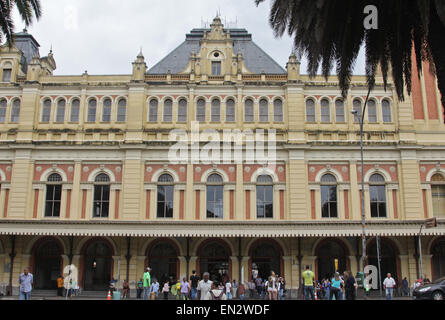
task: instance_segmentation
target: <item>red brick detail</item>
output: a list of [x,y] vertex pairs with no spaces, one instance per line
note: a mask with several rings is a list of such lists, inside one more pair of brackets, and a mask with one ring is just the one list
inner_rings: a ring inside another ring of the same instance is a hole
[[439,118],[437,102],[436,95],[436,80],[434,76],[430,71],[430,67],[429,63],[425,61],[423,64],[423,71],[425,83],[426,95],[427,100],[428,112],[429,119],[434,120],[438,120]]
[[195,218],[196,220],[200,220],[200,190],[196,190],[195,208]]
[[280,190],[279,192],[280,198],[280,219],[283,220],[285,219],[284,206],[284,190]]
[[398,208],[397,195],[397,191],[395,190],[393,190],[392,195],[393,193],[393,197],[394,213],[394,218],[397,219],[398,219]]
[[81,218],[84,219],[85,219],[86,215],[86,204],[87,194],[87,190],[83,190],[82,199],[82,209]]
[[9,191],[11,190],[7,189],[6,190],[5,198],[4,213],[4,218],[8,217],[7,216],[8,211],[9,195]]
[[[225,172],[229,179],[229,182],[236,182],[236,167],[235,165],[218,165],[216,168]],[[194,168],[194,182],[201,182],[202,176],[208,170],[213,168],[213,165],[195,165]],[[197,166],[201,168],[200,172],[197,172],[196,170]],[[229,169],[231,167],[235,168],[231,173]]]
[[230,190],[230,219],[233,220],[234,220],[234,191],[232,190]]
[[115,190],[115,218],[116,220],[119,219],[119,213],[120,197],[120,190]]
[[348,190],[344,190],[344,200],[345,214],[345,218],[346,220],[350,219],[349,212],[349,194]]
[[[273,171],[278,177],[279,182],[282,183],[286,181],[286,167],[283,163],[283,165],[269,165],[267,168]],[[264,167],[261,165],[244,165],[243,168],[243,181],[246,182],[250,182],[252,175],[259,169]],[[251,168],[250,169],[247,173],[245,169],[247,167]],[[283,169],[281,173],[280,170],[277,170],[281,167]]]
[[184,220],[184,192],[185,194],[184,190],[180,190],[180,199],[179,216],[180,220]]
[[[344,182],[349,182],[350,180],[349,164],[344,164],[342,165],[338,164],[336,165],[331,165],[331,168],[340,173],[342,178]],[[326,169],[326,165],[322,165],[310,164],[308,166],[308,181],[311,182],[315,182],[315,179],[317,175],[321,170]],[[345,172],[343,172],[343,167],[347,167],[349,169]],[[311,167],[315,168],[315,171],[313,172],[312,173],[310,169]]]
[[[88,182],[88,178],[93,171],[101,167],[101,165],[97,164],[83,164],[82,167],[81,181],[84,182]],[[122,165],[118,164],[109,164],[104,166],[104,168],[109,170],[112,171],[115,178],[118,183],[122,181],[122,170],[118,171],[116,171],[116,168],[120,167],[122,169]],[[88,167],[89,170],[86,173],[84,170],[85,167]]]
[[250,212],[250,190],[246,190],[246,220],[250,220],[251,217]]
[[67,190],[67,195],[66,212],[66,218],[68,219],[70,218],[70,214],[71,200],[72,190]]
[[34,195],[34,203],[33,214],[33,218],[36,219],[37,217],[38,204],[39,198],[39,191],[41,190],[37,189],[36,188]]
[[426,220],[428,217],[427,198],[426,200],[426,190],[422,190],[423,203],[424,209],[424,216]]
[[[160,170],[164,169],[164,165],[146,165],[145,168],[144,182],[151,182],[154,174]],[[179,177],[180,182],[186,182],[187,175],[186,170],[186,166],[184,165],[170,165],[169,164],[168,169],[173,170]],[[148,166],[152,168],[151,172],[148,172],[147,170]],[[180,171],[181,167],[183,167],[184,168],[183,172]]]
[[316,213],[315,196],[315,190],[311,190],[311,216],[314,221],[316,218]]
[[4,172],[6,181],[10,181],[11,179],[12,170],[6,170],[7,167],[10,166],[12,167],[12,164],[0,164],[0,169]]
[[146,219],[149,220],[150,218],[150,202],[151,194],[151,190],[147,190],[146,199]]
[[[397,164],[379,164],[379,168],[383,170],[389,174],[392,182],[397,182],[398,180],[398,168]],[[366,165],[365,163],[364,170],[365,176],[369,171],[374,169],[376,165]],[[357,166],[357,178],[360,183],[361,181],[361,174],[360,170],[361,166]],[[393,172],[391,172],[390,168],[395,166],[396,170]]]
[[[419,166],[419,170],[420,174],[421,182],[427,182],[427,176],[429,172],[437,167],[437,165],[435,164],[422,164],[422,162]],[[425,169],[425,171],[422,171],[421,168],[424,167]],[[442,168],[443,170],[443,167]]]
[[423,102],[422,97],[421,86],[420,81],[419,74],[417,70],[417,65],[415,52],[413,47],[412,58],[412,99],[413,103],[414,119],[417,120],[424,120]]

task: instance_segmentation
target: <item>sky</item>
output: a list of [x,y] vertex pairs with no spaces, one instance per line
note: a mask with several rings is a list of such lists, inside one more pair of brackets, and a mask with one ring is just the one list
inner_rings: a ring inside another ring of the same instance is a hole
[[[112,0],[41,0],[43,14],[40,20],[34,22],[28,29],[28,33],[32,34],[40,44],[40,56],[47,55],[51,47],[57,64],[55,75],[79,75],[86,71],[90,74],[131,74],[132,64],[141,48],[149,69],[185,40],[185,36],[191,29],[203,27],[203,23],[210,23],[219,11],[223,23],[229,21],[231,27],[246,28],[252,35],[255,42],[284,68],[292,50],[292,39],[286,34],[281,38],[275,38],[268,21],[271,0],[267,0],[257,8],[253,0],[130,0],[126,1]],[[364,74],[364,57],[360,55],[354,74]],[[16,12],[14,20],[16,25],[15,32],[21,32],[24,26]],[[306,61],[302,59],[301,72],[306,73]]]

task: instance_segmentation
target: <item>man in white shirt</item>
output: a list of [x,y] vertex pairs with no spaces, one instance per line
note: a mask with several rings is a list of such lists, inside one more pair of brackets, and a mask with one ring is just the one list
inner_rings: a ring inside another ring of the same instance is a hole
[[230,281],[227,281],[226,285],[225,283],[226,294],[227,300],[231,300],[232,298],[232,291],[231,293],[232,286]]
[[212,281],[209,280],[209,273],[207,272],[206,271],[203,275],[203,280],[201,280],[198,284],[198,285],[197,289],[200,300],[206,300],[207,295],[210,290],[211,290],[212,286]]
[[212,289],[208,292],[207,293],[204,300],[227,300],[227,297],[225,293],[224,295],[224,290],[222,290],[218,289],[218,283],[212,283]]
[[391,273],[388,273],[383,283],[384,288],[386,291],[386,299],[388,300],[392,300],[393,298],[393,291],[396,284],[395,280],[391,277]]

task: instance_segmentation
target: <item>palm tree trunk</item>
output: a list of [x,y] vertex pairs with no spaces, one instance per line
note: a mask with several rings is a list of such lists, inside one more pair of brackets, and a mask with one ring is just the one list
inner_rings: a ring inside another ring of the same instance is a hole
[[445,27],[437,14],[434,8],[431,12],[429,32],[428,37],[428,42],[431,49],[431,53],[435,64],[436,74],[438,81],[438,87],[441,94],[441,99],[443,110],[445,116],[445,43],[444,39],[445,31]]

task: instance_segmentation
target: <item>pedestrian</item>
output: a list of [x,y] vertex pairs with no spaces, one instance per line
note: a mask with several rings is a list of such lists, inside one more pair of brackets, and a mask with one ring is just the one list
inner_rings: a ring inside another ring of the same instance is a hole
[[315,276],[313,272],[310,269],[309,265],[307,265],[305,270],[302,274],[303,281],[304,287],[304,296],[305,300],[313,300],[315,299],[314,294],[314,284]]
[[286,283],[284,277],[280,277],[278,283],[279,287],[277,288],[279,289],[278,298],[280,300],[284,300],[285,296],[286,288],[285,289]]
[[244,300],[245,298],[245,287],[244,283],[240,283],[238,287],[238,292],[239,298],[240,300]]
[[151,268],[147,267],[145,272],[143,276],[143,280],[144,296],[144,300],[148,300],[149,299],[151,284],[151,276],[150,274]]
[[190,289],[190,285],[186,278],[184,276],[183,280],[180,285],[180,289],[181,295],[183,300],[188,300],[189,296]]
[[143,283],[144,284],[143,280],[141,277],[137,284],[137,299],[141,299],[142,298],[142,294],[144,289]]
[[268,279],[267,291],[268,291],[269,300],[277,300],[278,295],[278,291],[277,278],[274,271],[271,271],[271,274]]
[[337,272],[335,272],[334,276],[331,280],[331,284],[330,291],[329,300],[332,300],[333,297],[335,297],[335,300],[341,300],[340,291],[341,293],[341,286],[342,280],[339,273]]
[[196,274],[196,270],[192,270],[192,274],[190,277],[191,296],[191,300],[196,300],[197,296],[197,287],[200,280],[200,277]]
[[227,299],[228,300],[232,300],[232,293],[231,288],[232,290],[232,285],[230,281],[227,281],[225,284],[225,292]]
[[330,282],[327,278],[323,281],[322,285],[323,299],[325,300],[329,300],[330,294],[330,286],[331,286]]
[[212,281],[209,280],[209,273],[207,272],[206,271],[203,275],[203,280],[201,280],[198,284],[197,291],[198,289],[198,298],[201,300],[205,300],[207,294],[212,288]]
[[122,290],[122,299],[127,299],[129,295],[130,288],[129,285],[128,280],[124,280]]
[[176,299],[177,300],[181,299],[181,281],[178,279],[175,285]]
[[388,300],[392,300],[393,298],[393,294],[394,288],[396,285],[396,284],[395,280],[391,277],[391,273],[388,273],[383,283],[383,286],[386,292],[386,299]]
[[402,281],[402,291],[404,296],[409,296],[409,284],[407,278],[405,277]]
[[157,298],[159,291],[159,282],[158,284],[156,277],[155,279],[154,277],[153,282],[150,287],[150,298],[151,300],[155,300]]
[[224,288],[224,286],[223,286],[216,281],[214,281],[211,286],[211,290],[209,290],[203,300],[227,300],[226,294],[224,293],[224,289],[219,289],[220,285]]
[[249,298],[250,300],[254,299],[255,285],[254,281],[252,280],[254,279],[251,279],[248,284],[249,292]]
[[263,297],[263,293],[262,295],[263,289],[263,283],[262,278],[258,276],[255,280],[255,284],[257,291],[257,292],[259,299],[262,299]]
[[62,297],[63,297],[64,280],[63,276],[62,275],[59,275],[58,279],[57,277],[57,296]]
[[19,277],[18,281],[20,285],[20,300],[29,300],[31,299],[31,295],[33,283],[33,276],[30,272],[29,274],[29,270],[26,266],[26,268],[24,268],[24,273],[22,273]]
[[356,292],[357,284],[355,279],[352,275],[351,272],[346,271],[344,272],[345,284],[345,292],[346,300],[355,300],[356,298]]
[[166,280],[163,286],[162,292],[164,297],[164,300],[168,300],[169,293],[170,289],[169,282],[170,281]]
[[236,299],[237,295],[238,286],[236,281],[235,278],[232,282],[232,299]]

